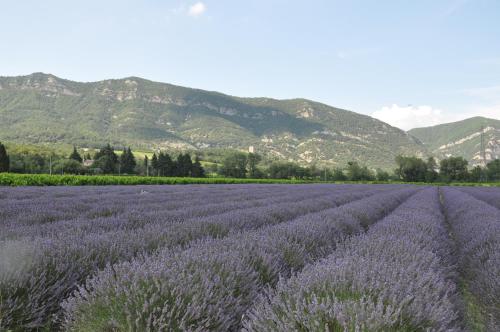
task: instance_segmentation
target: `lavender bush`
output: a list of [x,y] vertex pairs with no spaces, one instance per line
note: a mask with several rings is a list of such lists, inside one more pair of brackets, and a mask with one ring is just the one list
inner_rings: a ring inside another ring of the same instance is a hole
[[496,187],[492,188],[478,187],[461,187],[460,190],[470,195],[479,200],[481,200],[497,208],[500,208],[500,188]]
[[130,262],[107,267],[63,304],[66,312],[64,324],[67,330],[79,330],[88,325],[97,330],[114,328],[120,330],[206,330],[229,331],[240,327],[243,315],[266,285],[274,285],[281,276],[290,276],[293,271],[299,270],[306,264],[330,252],[348,235],[361,232],[368,226],[392,210],[418,189],[405,188],[376,195],[335,208],[305,215],[292,221],[252,231],[234,233],[221,240],[211,239],[194,243],[184,251],[167,250],[151,256],[138,258]]
[[464,283],[464,291],[471,294],[472,299],[469,308],[478,313],[469,313],[469,319],[474,328],[490,331],[500,331],[500,210],[455,189],[445,188],[443,192],[444,207],[451,225],[452,233],[457,240],[460,268]]
[[451,245],[440,208],[436,189],[426,189],[412,197],[388,216],[370,228],[367,233],[354,237],[342,245],[328,258],[305,268],[303,272],[289,279],[282,279],[275,290],[269,291],[250,311],[244,325],[246,331],[440,331],[459,330],[458,309],[454,304],[456,296],[453,269],[450,265]]
[[[80,206],[75,213],[69,209],[63,210],[75,219],[69,220],[36,221],[36,212],[46,210],[50,211],[57,205],[66,206],[67,200],[62,187],[51,193],[53,200],[41,199],[41,203],[33,199],[32,188],[26,188],[28,199],[24,199],[18,189],[10,200],[18,200],[30,217],[18,219],[17,226],[11,221],[2,217],[3,230],[8,230],[11,237],[0,241],[0,318],[2,326],[7,328],[30,329],[41,328],[56,321],[62,300],[80,283],[97,271],[107,265],[129,260],[142,253],[148,253],[160,248],[170,248],[206,237],[219,237],[227,235],[230,231],[252,229],[289,220],[305,214],[329,208],[379,192],[390,190],[392,186],[370,187],[344,186],[246,186],[206,186],[204,190],[193,186],[192,197],[205,197],[212,205],[222,198],[218,205],[220,213],[216,214],[212,208],[207,216],[201,216],[199,211],[208,205],[184,207],[188,211],[180,216],[174,206],[182,206],[183,202],[176,202],[176,190],[167,189],[168,195],[159,191],[156,199],[150,187],[148,194],[143,194],[137,187],[123,192],[112,189],[112,195],[100,188],[82,189],[85,204],[91,204],[91,210],[122,209],[119,213],[96,217],[74,218],[82,213]],[[165,199],[166,210],[144,220],[137,218],[143,210],[151,208],[159,209]],[[236,210],[232,198],[243,205],[252,201],[258,205]],[[190,198],[190,191],[184,187],[178,192],[181,197]],[[76,195],[73,188],[68,188],[69,196]],[[174,217],[169,219],[170,208],[174,208]],[[102,197],[96,201],[89,192]],[[10,206],[9,213],[21,209]],[[55,198],[58,194],[64,203],[59,203]],[[261,195],[269,195],[264,203]],[[198,212],[190,213],[189,208]],[[117,195],[126,200],[118,200]],[[146,208],[136,202],[141,201]],[[35,206],[30,208],[29,201]]]
[[448,331],[463,330],[500,331],[500,231],[499,188],[431,188],[397,185],[197,185],[191,186],[52,187],[0,188],[0,331],[236,331]]
[[[276,196],[276,192],[256,192],[254,197],[249,196],[248,191],[244,188],[240,191],[233,191],[230,197],[216,194],[206,197],[204,202],[201,198],[191,197],[183,197],[181,201],[176,197],[149,194],[145,197],[136,191],[130,196],[114,195],[96,202],[85,211],[81,211],[81,207],[75,208],[67,218],[50,222],[38,223],[46,218],[46,214],[40,215],[39,208],[50,213],[52,218],[56,219],[52,211],[67,208],[68,204],[64,198],[62,202],[58,200],[38,202],[32,206],[18,206],[15,202],[10,205],[10,210],[15,213],[11,216],[6,218],[10,224],[0,225],[1,232],[0,239],[11,239],[45,237],[64,232],[70,235],[80,233],[84,236],[92,232],[99,233],[121,229],[133,230],[144,226],[149,223],[159,223],[180,222],[197,217],[205,217],[238,210],[269,206],[276,204],[289,202],[291,199],[298,200],[322,198],[328,193],[323,190],[306,191],[302,188],[293,193],[292,198],[288,195]],[[27,218],[37,221],[33,224],[26,225],[22,222]],[[126,201],[127,207],[123,208]]]

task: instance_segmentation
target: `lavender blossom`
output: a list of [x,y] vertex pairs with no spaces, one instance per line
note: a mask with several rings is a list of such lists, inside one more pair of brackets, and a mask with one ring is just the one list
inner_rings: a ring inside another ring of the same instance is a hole
[[[266,286],[275,285],[280,276],[289,276],[307,264],[329,253],[349,235],[359,233],[395,208],[418,189],[411,187],[404,187],[400,189],[380,193],[339,207],[304,215],[288,222],[267,226],[254,230],[232,233],[223,239],[209,239],[196,242],[183,251],[162,250],[158,254],[134,259],[130,262],[109,266],[85,284],[63,304],[65,311],[64,327],[69,330],[76,329],[90,323],[96,329],[107,329],[111,324],[120,330],[215,330],[226,331],[239,329],[243,315]],[[102,307],[108,308],[103,315]]]
[[372,226],[367,233],[352,238],[341,245],[327,258],[309,266],[296,276],[280,280],[275,290],[269,290],[249,312],[244,324],[244,330],[249,331],[407,331],[442,331],[459,330],[458,309],[455,304],[456,295],[453,268],[448,262],[451,255],[451,243],[440,208],[436,189],[427,189],[418,193],[400,206],[391,214]]
[[[367,196],[392,190],[397,186],[381,186],[315,185],[267,186],[243,185],[219,186],[152,187],[16,188],[0,189],[3,198],[0,202],[0,303],[0,328],[19,329],[56,328],[61,310],[61,302],[89,277],[108,265],[131,260],[135,257],[161,250],[170,252],[177,246],[188,246],[192,241],[215,237],[223,237],[233,232],[256,229],[268,225],[286,222],[303,215],[338,206]],[[142,194],[142,190],[147,190],[149,194]]]

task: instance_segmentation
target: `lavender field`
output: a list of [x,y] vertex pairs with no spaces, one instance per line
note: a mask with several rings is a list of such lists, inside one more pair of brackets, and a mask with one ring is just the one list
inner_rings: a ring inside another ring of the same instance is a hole
[[223,185],[0,188],[0,331],[500,331],[500,188],[428,187],[401,185],[250,185]]

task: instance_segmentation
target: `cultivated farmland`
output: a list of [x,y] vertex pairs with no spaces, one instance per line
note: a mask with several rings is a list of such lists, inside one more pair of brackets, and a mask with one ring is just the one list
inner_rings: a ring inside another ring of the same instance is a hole
[[246,185],[63,187],[0,188],[0,331],[240,331],[495,331],[500,329],[500,188],[427,187],[404,185]]

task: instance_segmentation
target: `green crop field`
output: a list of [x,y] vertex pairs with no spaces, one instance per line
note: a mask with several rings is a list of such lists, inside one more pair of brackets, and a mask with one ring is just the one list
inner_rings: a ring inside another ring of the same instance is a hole
[[246,179],[224,178],[200,178],[178,177],[157,177],[135,176],[120,176],[106,175],[98,176],[76,175],[59,175],[37,174],[28,174],[0,173],[0,185],[5,186],[62,186],[67,185],[71,186],[90,185],[156,185],[179,184],[223,184],[266,183],[270,184],[275,183],[285,183],[289,184],[298,183],[310,183],[310,181],[271,179]]
[[[64,175],[30,174],[0,173],[0,186],[58,186],[109,185],[168,185],[191,184],[244,184],[248,183],[263,184],[294,184],[317,183],[326,183],[322,181],[302,180],[272,179],[246,179],[215,177],[200,178],[180,177],[149,177],[143,176],[89,175]],[[500,186],[500,183],[412,183],[417,185],[450,186]],[[351,182],[347,181],[335,182],[332,181],[327,183],[350,184],[370,184],[405,183],[403,182],[363,181]]]

